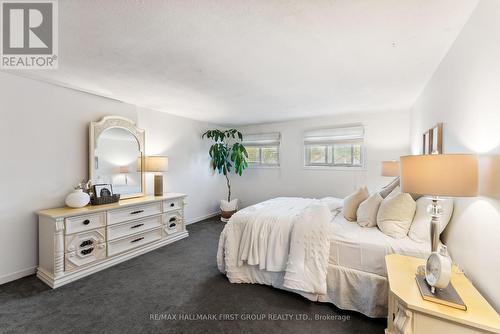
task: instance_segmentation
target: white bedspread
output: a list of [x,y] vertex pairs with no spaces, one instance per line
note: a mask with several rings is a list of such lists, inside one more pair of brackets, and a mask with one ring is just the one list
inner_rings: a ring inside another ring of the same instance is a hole
[[238,268],[246,264],[256,266],[260,269],[272,272],[285,272],[284,287],[291,289],[312,293],[322,294],[326,293],[326,279],[329,251],[330,246],[328,236],[329,224],[332,218],[332,211],[341,206],[341,201],[337,199],[320,200],[300,198],[276,198],[246,208],[233,215],[221,234],[217,258],[219,270],[225,272],[230,281],[242,281],[238,274]]

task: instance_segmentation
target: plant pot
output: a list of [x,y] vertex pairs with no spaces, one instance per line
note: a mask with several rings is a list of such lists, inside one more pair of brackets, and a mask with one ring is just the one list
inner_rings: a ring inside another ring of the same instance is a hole
[[238,209],[238,199],[234,199],[229,202],[225,200],[221,200],[220,208],[221,210],[221,221],[223,222],[227,222],[231,217]]

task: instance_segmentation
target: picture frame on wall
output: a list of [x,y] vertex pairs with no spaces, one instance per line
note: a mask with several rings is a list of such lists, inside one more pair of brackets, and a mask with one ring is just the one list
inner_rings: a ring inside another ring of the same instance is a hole
[[423,134],[423,147],[422,154],[425,155],[430,154],[431,142],[430,135],[431,137],[431,133],[432,132],[428,131]]
[[436,125],[427,131],[423,135],[423,145],[422,154],[426,155],[427,154],[443,154],[443,123],[437,123]]
[[442,145],[443,141],[443,133],[442,135],[443,129],[443,125],[442,123],[438,123],[430,130],[431,132],[431,146],[430,153],[433,154],[441,154],[443,153],[443,149]]

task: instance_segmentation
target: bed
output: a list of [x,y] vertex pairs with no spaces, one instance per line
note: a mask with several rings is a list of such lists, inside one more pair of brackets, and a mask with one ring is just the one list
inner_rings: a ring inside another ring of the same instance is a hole
[[[278,216],[286,212],[290,212],[289,217],[297,217],[299,212],[312,204],[316,206],[327,206],[331,213],[330,219],[325,226],[325,235],[327,235],[328,249],[327,259],[324,264],[320,264],[316,275],[320,276],[324,269],[326,288],[315,291],[310,289],[298,288],[289,288],[296,286],[287,284],[288,266],[284,271],[277,268],[266,268],[261,264],[249,263],[245,261],[235,261],[236,251],[241,245],[241,240],[227,231],[234,229],[238,216],[229,221],[221,234],[217,258],[218,267],[228,278],[231,283],[254,283],[270,285],[277,288],[295,292],[312,301],[326,302],[331,303],[342,309],[357,311],[367,316],[375,318],[387,316],[387,294],[388,284],[384,258],[386,254],[396,253],[424,258],[428,256],[430,249],[430,244],[413,241],[408,237],[397,239],[392,238],[384,234],[377,228],[362,228],[357,223],[348,221],[339,213],[341,199],[316,200],[312,202],[305,202],[300,199],[291,199],[281,198],[264,202],[251,207],[242,214],[252,217],[268,205],[270,205],[270,210],[262,219],[267,221],[270,219],[269,212],[277,212],[269,203],[278,200],[277,206],[287,203],[286,209],[277,214]],[[293,205],[303,206],[295,212],[289,210]],[[319,253],[318,249],[310,251],[314,255]],[[292,252],[291,243],[288,247]],[[303,219],[299,217],[296,221]],[[256,224],[252,219],[251,223]]]

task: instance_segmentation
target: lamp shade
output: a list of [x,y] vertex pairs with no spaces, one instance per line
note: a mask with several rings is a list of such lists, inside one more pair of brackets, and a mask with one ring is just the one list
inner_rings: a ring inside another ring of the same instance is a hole
[[441,155],[423,155],[407,156],[401,157],[401,192],[412,193],[421,195],[440,196],[472,197],[477,196],[478,190],[478,169],[477,156],[470,154],[443,154]]
[[400,176],[400,165],[399,161],[382,161],[382,176],[395,177]]
[[147,172],[164,172],[168,171],[168,158],[165,156],[146,156],[145,159],[145,166],[144,171]]

